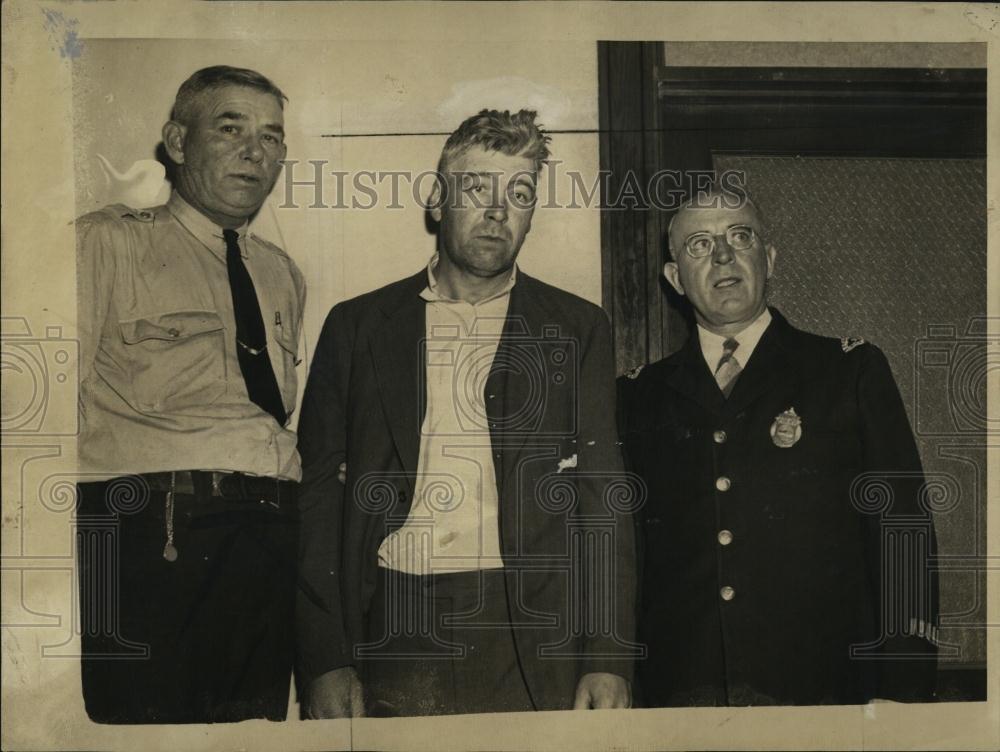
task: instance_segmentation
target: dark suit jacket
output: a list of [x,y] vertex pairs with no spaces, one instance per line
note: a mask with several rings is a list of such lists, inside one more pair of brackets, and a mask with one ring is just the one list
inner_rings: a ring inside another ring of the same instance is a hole
[[[623,471],[613,409],[615,390],[609,324],[600,308],[519,272],[497,354],[485,388],[500,505],[500,533],[516,647],[536,708],[571,708],[577,679],[586,672],[609,671],[631,678],[634,628],[634,530],[626,503],[619,495]],[[418,296],[427,284],[426,270],[412,277],[333,307],[324,325],[309,374],[298,428],[303,465],[300,502],[302,513],[301,595],[298,612],[299,674],[307,680],[332,669],[355,663],[355,647],[367,639],[365,622],[377,575],[377,549],[384,536],[404,522],[413,496],[425,399],[424,374],[425,301]],[[559,461],[577,455],[577,467],[557,473]],[[338,463],[347,460],[347,486],[336,480]]]
[[[910,636],[918,619],[933,624],[937,606],[936,580],[926,566],[935,544],[931,516],[918,500],[924,476],[912,433],[887,360],[876,347],[812,335],[794,328],[773,308],[773,318],[728,399],[724,398],[704,360],[696,334],[677,353],[621,380],[620,420],[628,465],[647,483],[649,498],[639,517],[643,568],[641,576],[639,638],[649,646],[649,658],[639,666],[639,683],[648,705],[779,704],[861,703],[875,695],[897,699],[930,699],[935,667],[933,646],[925,639]],[[801,434],[792,446],[780,447],[770,433],[777,417],[792,407],[801,421]],[[887,663],[879,655],[910,650],[930,658]],[[886,614],[882,612],[883,590],[895,593]],[[718,535],[729,530],[732,541],[723,546]],[[726,585],[735,591],[730,601],[720,596]],[[851,648],[870,644],[852,659]]]

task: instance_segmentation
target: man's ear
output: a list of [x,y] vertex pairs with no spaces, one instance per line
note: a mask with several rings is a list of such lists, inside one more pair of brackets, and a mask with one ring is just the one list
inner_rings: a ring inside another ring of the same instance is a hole
[[771,244],[767,244],[766,248],[767,266],[767,278],[770,279],[773,275],[776,258],[776,248]]
[[427,202],[431,215],[436,222],[440,223],[442,219],[442,210],[441,205],[444,200],[444,192],[442,188],[442,182],[443,178],[439,176],[435,181],[431,192]]
[[672,287],[682,296],[685,294],[680,278],[678,264],[674,261],[669,261],[664,264],[663,272],[664,276]]
[[186,134],[186,127],[178,122],[171,120],[164,125],[162,131],[162,140],[167,154],[174,163],[179,165],[184,163],[184,145]]

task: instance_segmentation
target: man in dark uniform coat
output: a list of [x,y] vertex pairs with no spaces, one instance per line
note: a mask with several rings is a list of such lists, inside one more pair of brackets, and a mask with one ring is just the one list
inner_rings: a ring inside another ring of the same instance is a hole
[[[333,307],[320,336],[306,388],[299,430],[302,457],[303,586],[298,610],[299,676],[306,690],[306,713],[315,718],[355,715],[421,715],[542,709],[628,707],[634,651],[634,533],[626,503],[609,492],[622,486],[622,466],[612,410],[587,408],[612,405],[615,393],[609,323],[599,307],[523,274],[514,263],[532,220],[537,174],[549,151],[532,112],[483,111],[465,122],[446,142],[431,214],[440,225],[437,254],[418,274]],[[346,461],[346,484],[337,476]]]
[[678,353],[620,379],[620,421],[628,465],[648,484],[648,499],[638,521],[644,561],[641,578],[639,636],[650,652],[638,669],[643,703],[650,706],[863,703],[874,698],[915,701],[932,699],[935,667],[936,582],[926,563],[935,546],[930,511],[921,504],[922,470],[915,442],[887,360],[879,349],[858,339],[836,340],[799,331],[765,301],[776,253],[751,202],[709,193],[682,206],[669,230],[672,259],[665,266],[666,279],[693,304],[698,329]]

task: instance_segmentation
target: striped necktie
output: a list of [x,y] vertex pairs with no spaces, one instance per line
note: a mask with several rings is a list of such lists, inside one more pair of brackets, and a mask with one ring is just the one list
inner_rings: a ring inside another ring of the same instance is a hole
[[723,353],[714,374],[717,383],[726,398],[728,398],[742,369],[734,354],[739,345],[737,340],[730,338],[723,343]]

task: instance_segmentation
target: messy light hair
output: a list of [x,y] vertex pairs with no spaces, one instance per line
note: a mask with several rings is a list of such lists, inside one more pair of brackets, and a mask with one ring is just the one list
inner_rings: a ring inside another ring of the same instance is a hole
[[476,145],[490,151],[497,151],[509,156],[522,156],[533,160],[536,174],[550,156],[548,145],[552,139],[535,122],[537,111],[523,109],[513,114],[508,110],[503,111],[484,109],[477,114],[465,120],[449,137],[444,146],[438,165],[438,173],[444,173],[449,162]]

